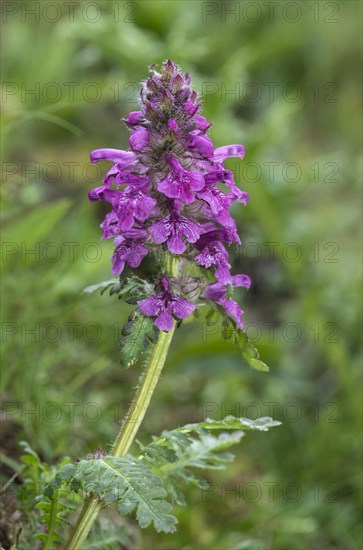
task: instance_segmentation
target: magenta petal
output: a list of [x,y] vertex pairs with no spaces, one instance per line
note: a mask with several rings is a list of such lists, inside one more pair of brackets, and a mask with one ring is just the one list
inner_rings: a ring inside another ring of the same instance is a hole
[[216,220],[223,226],[227,228],[232,230],[236,230],[236,225],[234,220],[230,214],[229,213],[227,209],[224,209],[220,211],[216,217]]
[[128,124],[131,126],[137,124],[140,120],[142,117],[142,112],[138,111],[133,111],[129,113],[126,119],[122,119]]
[[226,293],[226,288],[224,284],[217,282],[218,283],[214,283],[208,284],[208,285],[204,293],[204,296],[208,299],[216,301],[219,301],[225,297]]
[[185,172],[185,176],[188,176],[189,180],[189,184],[190,188],[196,191],[202,190],[205,184],[203,174],[200,172],[194,171],[192,172]]
[[216,170],[218,171],[210,172],[204,176],[205,182],[205,183],[209,184],[213,184],[219,182],[224,182],[228,184],[233,181],[233,174],[231,171],[227,170]]
[[140,129],[136,130],[130,135],[129,142],[132,149],[138,151],[143,149],[148,143],[149,138],[149,134],[147,130],[144,128],[138,128]]
[[175,254],[181,254],[185,251],[186,247],[179,232],[177,232],[172,235],[168,241],[167,245],[169,251]]
[[114,211],[112,211],[107,214],[106,215],[104,220],[100,226],[103,230],[102,235],[102,239],[104,240],[113,237],[119,233],[118,220],[118,218]]
[[125,265],[125,261],[115,252],[116,253],[112,256],[111,260],[113,264],[112,268],[112,272],[115,276],[119,275],[123,272]]
[[194,243],[199,239],[200,235],[200,230],[197,224],[193,223],[194,222],[189,222],[187,226],[183,228],[183,233],[189,242]]
[[246,206],[249,200],[249,196],[247,192],[242,192],[242,196],[238,198],[238,202],[240,202]]
[[121,161],[124,162],[131,162],[137,159],[134,153],[127,151],[109,148],[102,149],[97,149],[91,152],[90,157],[91,161],[94,163],[104,160],[107,160],[115,162]]
[[176,135],[179,129],[178,125],[175,119],[169,119],[168,124],[168,126]]
[[151,317],[149,316],[154,316],[158,314],[160,310],[160,305],[159,301],[154,297],[156,296],[152,296],[137,302],[138,305],[141,312],[146,316]]
[[244,327],[242,319],[243,311],[239,306],[238,303],[231,299],[223,299],[219,301],[221,306],[222,305],[227,313],[235,319],[238,325],[242,328]]
[[107,172],[105,177],[103,181],[105,185],[109,187],[110,186],[112,185],[113,181],[115,181],[119,173],[122,168],[122,165],[116,164],[114,164],[111,169]]
[[215,275],[219,283],[228,284],[231,279],[231,275],[229,270],[230,266],[230,264],[225,264],[227,265],[220,265],[216,268]]
[[189,145],[192,149],[196,150],[200,155],[204,157],[209,158],[213,157],[214,151],[214,147],[210,139],[206,136],[191,135]]
[[162,243],[166,241],[171,231],[171,229],[170,224],[166,223],[165,220],[166,219],[156,222],[149,227],[149,231],[154,241],[158,244]]
[[119,225],[119,226],[122,231],[127,231],[133,227],[134,221],[134,217],[129,213],[122,210],[118,213]]
[[197,114],[194,116],[194,120],[197,124],[197,128],[202,131],[206,131],[211,125],[206,118],[200,115]]
[[137,175],[126,172],[120,170],[117,175],[116,180],[117,185],[122,185],[127,184],[140,189],[144,189],[150,185],[150,180],[146,177],[141,177]]
[[183,106],[185,110],[186,113],[191,116],[195,115],[196,112],[200,109],[200,105],[193,102],[189,100],[187,100],[184,104]]
[[214,195],[210,190],[205,191],[201,192],[198,193],[198,197],[208,203],[211,209],[213,214],[218,214],[224,207],[221,203],[219,197]]
[[180,199],[184,201],[186,204],[190,204],[194,202],[195,197],[194,195],[189,189],[185,188],[186,189],[181,189],[180,194]]
[[213,160],[216,162],[220,162],[225,160],[226,158],[233,157],[243,158],[245,155],[245,149],[243,145],[236,144],[236,145],[223,146],[218,148],[214,150]]
[[168,176],[159,182],[157,186],[158,191],[166,195],[167,197],[172,198],[180,198],[180,191],[179,187],[174,179],[171,175],[168,175]]
[[138,267],[141,263],[143,259],[148,253],[148,249],[145,247],[141,245],[135,244],[134,243],[132,247],[131,245],[127,252],[127,262],[130,267],[134,268]]
[[191,314],[195,309],[195,305],[188,301],[178,296],[175,296],[174,301],[172,306],[174,315],[180,319],[184,319],[190,316]]
[[160,330],[165,331],[169,331],[173,328],[174,324],[174,322],[170,311],[168,310],[164,310],[157,318],[154,323],[157,327]]
[[88,198],[90,202],[94,202],[99,200],[103,200],[103,195],[106,188],[106,186],[101,186],[96,188],[95,188],[88,192]]
[[232,280],[233,282],[233,286],[238,287],[244,287],[248,289],[250,288],[251,284],[251,280],[249,276],[243,274],[239,274],[234,276],[233,276]]
[[149,216],[151,212],[156,204],[156,200],[143,194],[139,199],[135,205],[134,210],[134,215],[137,219],[141,221],[145,221]]

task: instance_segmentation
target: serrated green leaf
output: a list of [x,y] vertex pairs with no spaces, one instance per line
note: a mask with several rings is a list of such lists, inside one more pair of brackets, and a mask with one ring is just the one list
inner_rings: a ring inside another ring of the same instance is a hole
[[133,457],[129,455],[125,457],[106,456],[100,459],[88,460],[81,460],[78,464],[75,476],[82,484],[85,491],[96,496],[106,504],[113,503],[118,503],[120,511],[125,514],[136,510],[136,517],[139,524],[143,529],[152,523],[157,531],[170,532],[175,532],[176,518],[170,514],[171,506],[165,499],[167,493],[162,486],[161,480],[153,475],[149,467]]
[[[236,432],[232,434],[224,433],[214,436],[205,433],[195,438],[188,437],[177,429],[170,432],[164,432],[159,440],[144,448],[141,459],[149,464],[155,474],[162,478],[165,486],[172,500],[178,504],[184,505],[183,488],[186,484],[191,484],[203,489],[207,483],[194,470],[216,470],[223,469],[226,463],[233,460],[234,455],[223,451],[228,447],[239,442],[244,433]],[[170,454],[164,453],[167,446]]]
[[73,477],[76,469],[76,467],[74,464],[70,463],[71,464],[66,464],[58,473],[59,478],[64,481],[69,480]]
[[120,341],[121,350],[120,355],[121,364],[126,368],[133,366],[138,361],[139,357],[147,351],[152,343],[156,340],[158,332],[153,322],[153,318],[145,317],[136,310],[130,315],[128,322],[122,330],[122,337]]
[[194,431],[198,432],[203,429],[210,430],[223,430],[227,429],[236,430],[246,430],[244,429],[263,431],[268,431],[269,428],[281,425],[281,422],[273,420],[271,417],[261,417],[256,419],[240,418],[232,416],[228,416],[221,420],[216,420],[208,418],[199,423],[193,424],[188,424],[179,429],[187,432]]
[[[164,431],[158,439],[154,439],[148,446],[142,448],[140,459],[150,465],[154,473],[163,479],[166,488],[172,500],[181,505],[186,504],[181,489],[183,485],[192,484],[204,489],[206,482],[195,472],[202,470],[213,470],[225,468],[226,463],[233,460],[234,455],[225,450],[233,445],[239,443],[244,434],[243,429],[266,431],[271,427],[281,424],[267,417],[254,420],[229,416],[220,421],[209,419],[199,423],[189,424],[172,431]],[[214,436],[210,431],[232,429],[233,433],[224,432]]]
[[83,289],[83,293],[87,294],[91,294],[100,290],[104,292],[108,288],[111,286],[119,283],[119,279],[115,278],[112,279],[91,285]]

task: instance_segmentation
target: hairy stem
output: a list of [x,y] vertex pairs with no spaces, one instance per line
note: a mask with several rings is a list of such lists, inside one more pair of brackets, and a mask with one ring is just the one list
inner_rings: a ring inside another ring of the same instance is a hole
[[50,516],[49,524],[48,529],[48,533],[44,546],[44,550],[48,550],[52,548],[53,542],[53,538],[55,533],[57,516],[58,500],[58,491],[55,491],[54,498],[51,503]]
[[[115,440],[112,448],[111,455],[118,457],[125,455],[133,442],[142,421],[146,413],[152,396],[165,362],[175,328],[175,323],[173,329],[168,332],[160,332],[158,339],[153,349],[134,398],[130,406],[125,419]],[[102,503],[97,498],[91,498],[85,501],[83,508],[64,550],[80,550],[98,514],[102,507]],[[174,257],[169,256],[166,258],[165,269],[168,274],[175,277],[178,273],[178,260]]]

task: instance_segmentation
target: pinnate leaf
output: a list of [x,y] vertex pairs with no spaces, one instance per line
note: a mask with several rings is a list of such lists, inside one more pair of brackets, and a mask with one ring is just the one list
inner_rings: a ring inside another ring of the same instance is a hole
[[72,480],[78,482],[86,492],[98,498],[105,504],[117,503],[121,513],[126,514],[136,511],[136,518],[141,528],[148,527],[152,522],[157,532],[175,532],[176,518],[170,514],[171,506],[165,499],[167,495],[160,479],[153,475],[149,467],[130,455],[123,457],[106,456],[98,459],[82,460],[77,464],[75,474]]

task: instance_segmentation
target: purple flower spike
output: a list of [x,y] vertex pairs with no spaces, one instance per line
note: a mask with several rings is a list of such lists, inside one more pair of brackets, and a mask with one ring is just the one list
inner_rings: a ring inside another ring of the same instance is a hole
[[174,324],[173,317],[177,319],[187,319],[195,309],[195,305],[174,293],[170,292],[167,279],[163,276],[162,281],[163,290],[159,293],[138,302],[139,309],[146,317],[156,317],[155,324],[161,331],[170,331],[173,327]]
[[[102,223],[102,239],[114,239],[115,249],[112,259],[112,272],[119,276],[127,266],[136,270],[148,252],[157,252],[162,264],[163,255],[170,254],[179,256],[180,286],[174,281],[176,292],[169,290],[167,279],[162,279],[162,291],[138,303],[143,315],[157,317],[155,324],[162,330],[171,330],[174,318],[183,320],[196,306],[183,298],[183,292],[197,296],[205,291],[204,298],[216,302],[237,324],[242,325],[242,310],[230,297],[231,288],[239,286],[249,287],[250,281],[246,275],[231,275],[231,263],[228,257],[228,245],[240,242],[235,221],[229,211],[233,205],[247,205],[249,195],[237,187],[231,171],[226,169],[223,162],[230,157],[244,158],[245,150],[242,145],[234,144],[215,148],[208,133],[211,123],[201,114],[202,102],[197,92],[191,89],[191,79],[188,73],[182,73],[176,64],[169,60],[163,63],[159,72],[154,64],[150,67],[151,75],[141,85],[139,110],[131,112],[124,120],[130,132],[128,150],[105,148],[91,152],[91,161],[95,163],[106,160],[112,163],[101,185],[89,192],[90,202],[107,201],[111,209]],[[198,266],[200,275],[196,291],[194,278],[190,283],[190,263]],[[215,282],[209,285],[210,276],[204,277],[203,270],[213,274]]]

